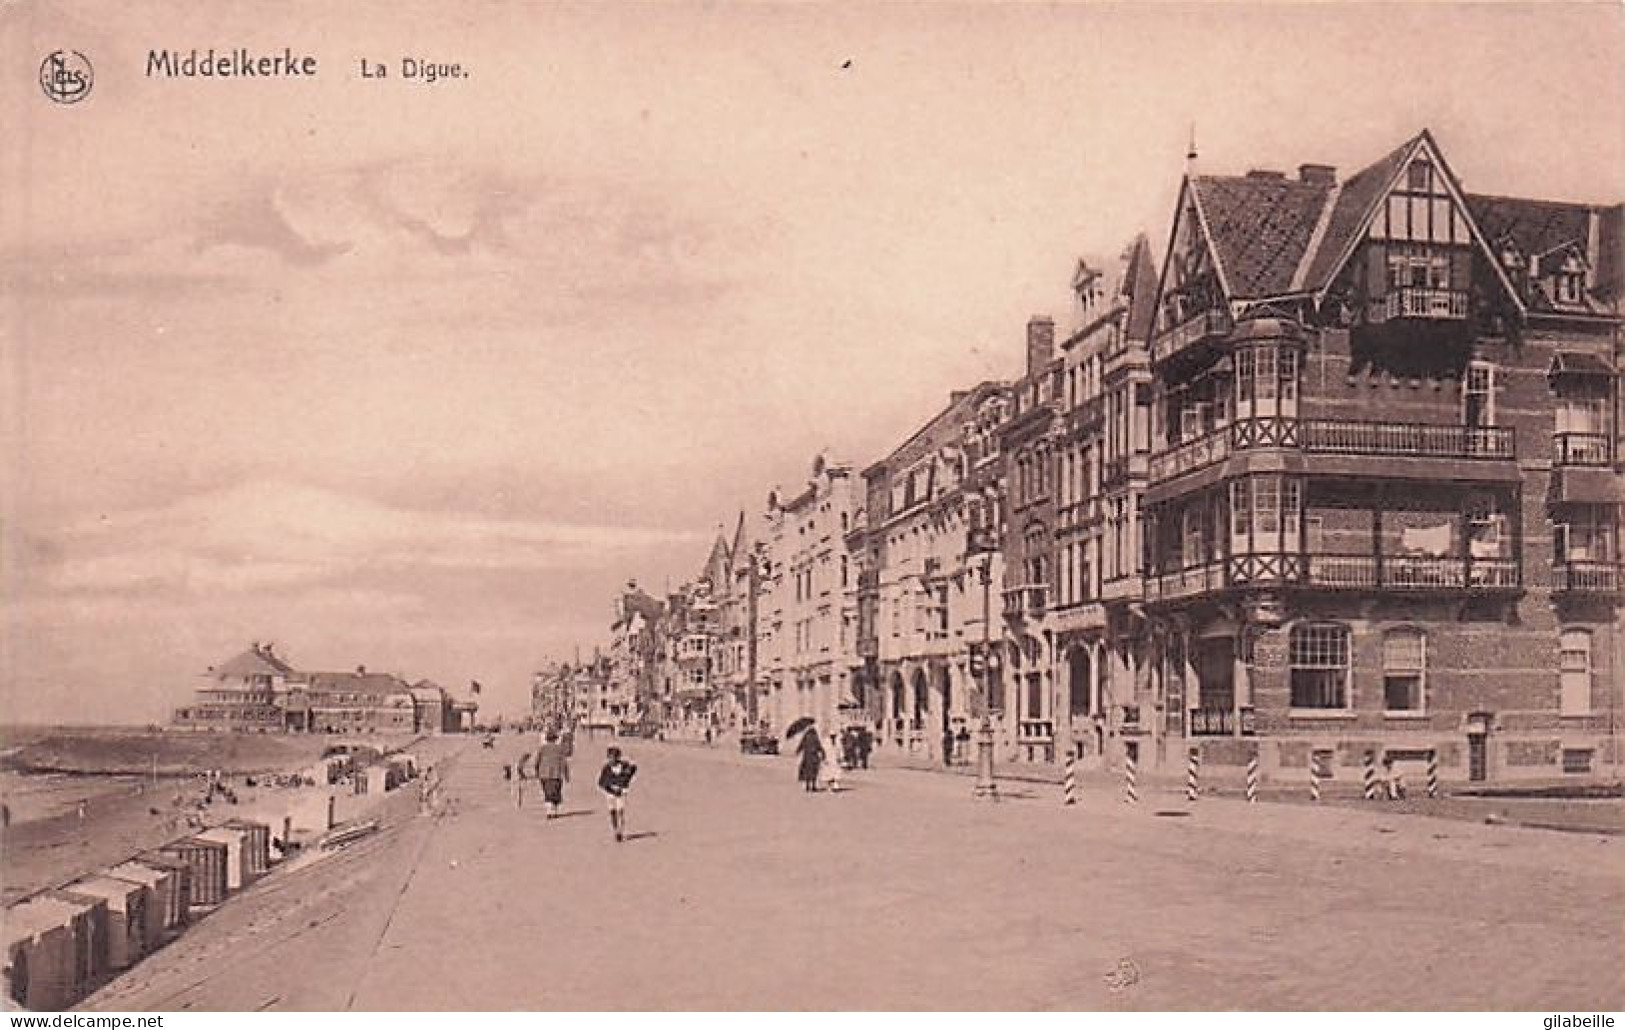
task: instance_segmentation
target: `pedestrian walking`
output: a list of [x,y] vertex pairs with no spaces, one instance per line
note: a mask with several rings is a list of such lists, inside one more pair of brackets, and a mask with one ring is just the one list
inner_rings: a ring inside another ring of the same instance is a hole
[[803,733],[797,747],[797,751],[800,756],[798,776],[806,792],[816,792],[818,788],[818,778],[824,758],[824,750],[815,726]]
[[966,726],[961,725],[955,737],[957,759],[962,763],[969,761],[970,747],[970,732]]
[[874,740],[871,730],[865,725],[858,728],[856,745],[858,764],[866,771],[869,767],[869,762]]
[[945,766],[951,766],[955,763],[953,754],[955,738],[953,730],[945,725],[942,735],[942,757]]
[[626,820],[626,798],[637,769],[633,763],[624,759],[620,748],[612,746],[607,749],[606,762],[599,775],[597,785],[605,797],[611,826],[616,842],[624,841]]
[[544,799],[547,819],[551,820],[558,816],[563,796],[563,786],[570,778],[566,751],[556,731],[549,730],[546,734],[543,744],[537,753],[535,761],[535,773]]

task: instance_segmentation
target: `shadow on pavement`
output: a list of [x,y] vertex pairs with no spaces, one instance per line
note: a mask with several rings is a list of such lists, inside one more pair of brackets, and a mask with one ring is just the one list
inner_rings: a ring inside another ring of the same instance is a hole
[[627,834],[624,839],[627,842],[659,837],[659,833],[655,831],[643,831],[641,832]]

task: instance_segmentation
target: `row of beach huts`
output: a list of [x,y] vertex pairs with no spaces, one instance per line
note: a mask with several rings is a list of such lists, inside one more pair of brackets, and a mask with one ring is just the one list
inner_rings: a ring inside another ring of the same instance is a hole
[[[191,923],[267,873],[289,855],[289,841],[298,830],[334,831],[334,797],[328,792],[314,809],[308,805],[284,818],[281,837],[273,838],[270,824],[239,817],[131,856],[109,867],[23,898],[3,911],[6,996],[9,1005],[34,1010],[67,1010],[106,981],[179,935]],[[323,761],[319,783],[349,778],[356,793],[383,794],[418,775],[414,757],[400,752],[354,768],[351,756],[334,756]]]

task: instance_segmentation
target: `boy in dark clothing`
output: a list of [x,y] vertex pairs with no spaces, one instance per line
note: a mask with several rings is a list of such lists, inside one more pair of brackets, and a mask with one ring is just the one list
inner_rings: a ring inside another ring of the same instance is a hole
[[611,826],[617,842],[624,840],[625,828],[625,799],[637,770],[636,766],[623,758],[620,749],[612,746],[607,749],[607,761],[600,773],[597,784],[606,797]]

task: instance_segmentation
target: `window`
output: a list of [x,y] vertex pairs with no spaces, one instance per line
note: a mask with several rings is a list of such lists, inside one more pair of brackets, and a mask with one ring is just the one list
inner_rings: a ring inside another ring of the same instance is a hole
[[1350,633],[1348,627],[1338,624],[1310,624],[1293,627],[1289,637],[1290,701],[1292,708],[1345,710],[1350,707],[1349,672]]
[[1559,663],[1560,687],[1560,714],[1566,716],[1581,716],[1590,714],[1591,708],[1590,702],[1592,673],[1592,635],[1588,629],[1569,629],[1561,631]]
[[1383,657],[1385,710],[1392,712],[1420,712],[1424,710],[1425,671],[1426,667],[1426,637],[1422,631],[1407,627],[1389,630],[1383,637]]
[[1432,165],[1425,160],[1417,159],[1407,168],[1407,185],[1410,190],[1420,192],[1430,192],[1432,188]]
[[1483,362],[1473,362],[1468,367],[1463,387],[1463,423],[1469,426],[1491,426],[1495,424],[1494,398],[1496,381],[1496,370],[1494,366]]

